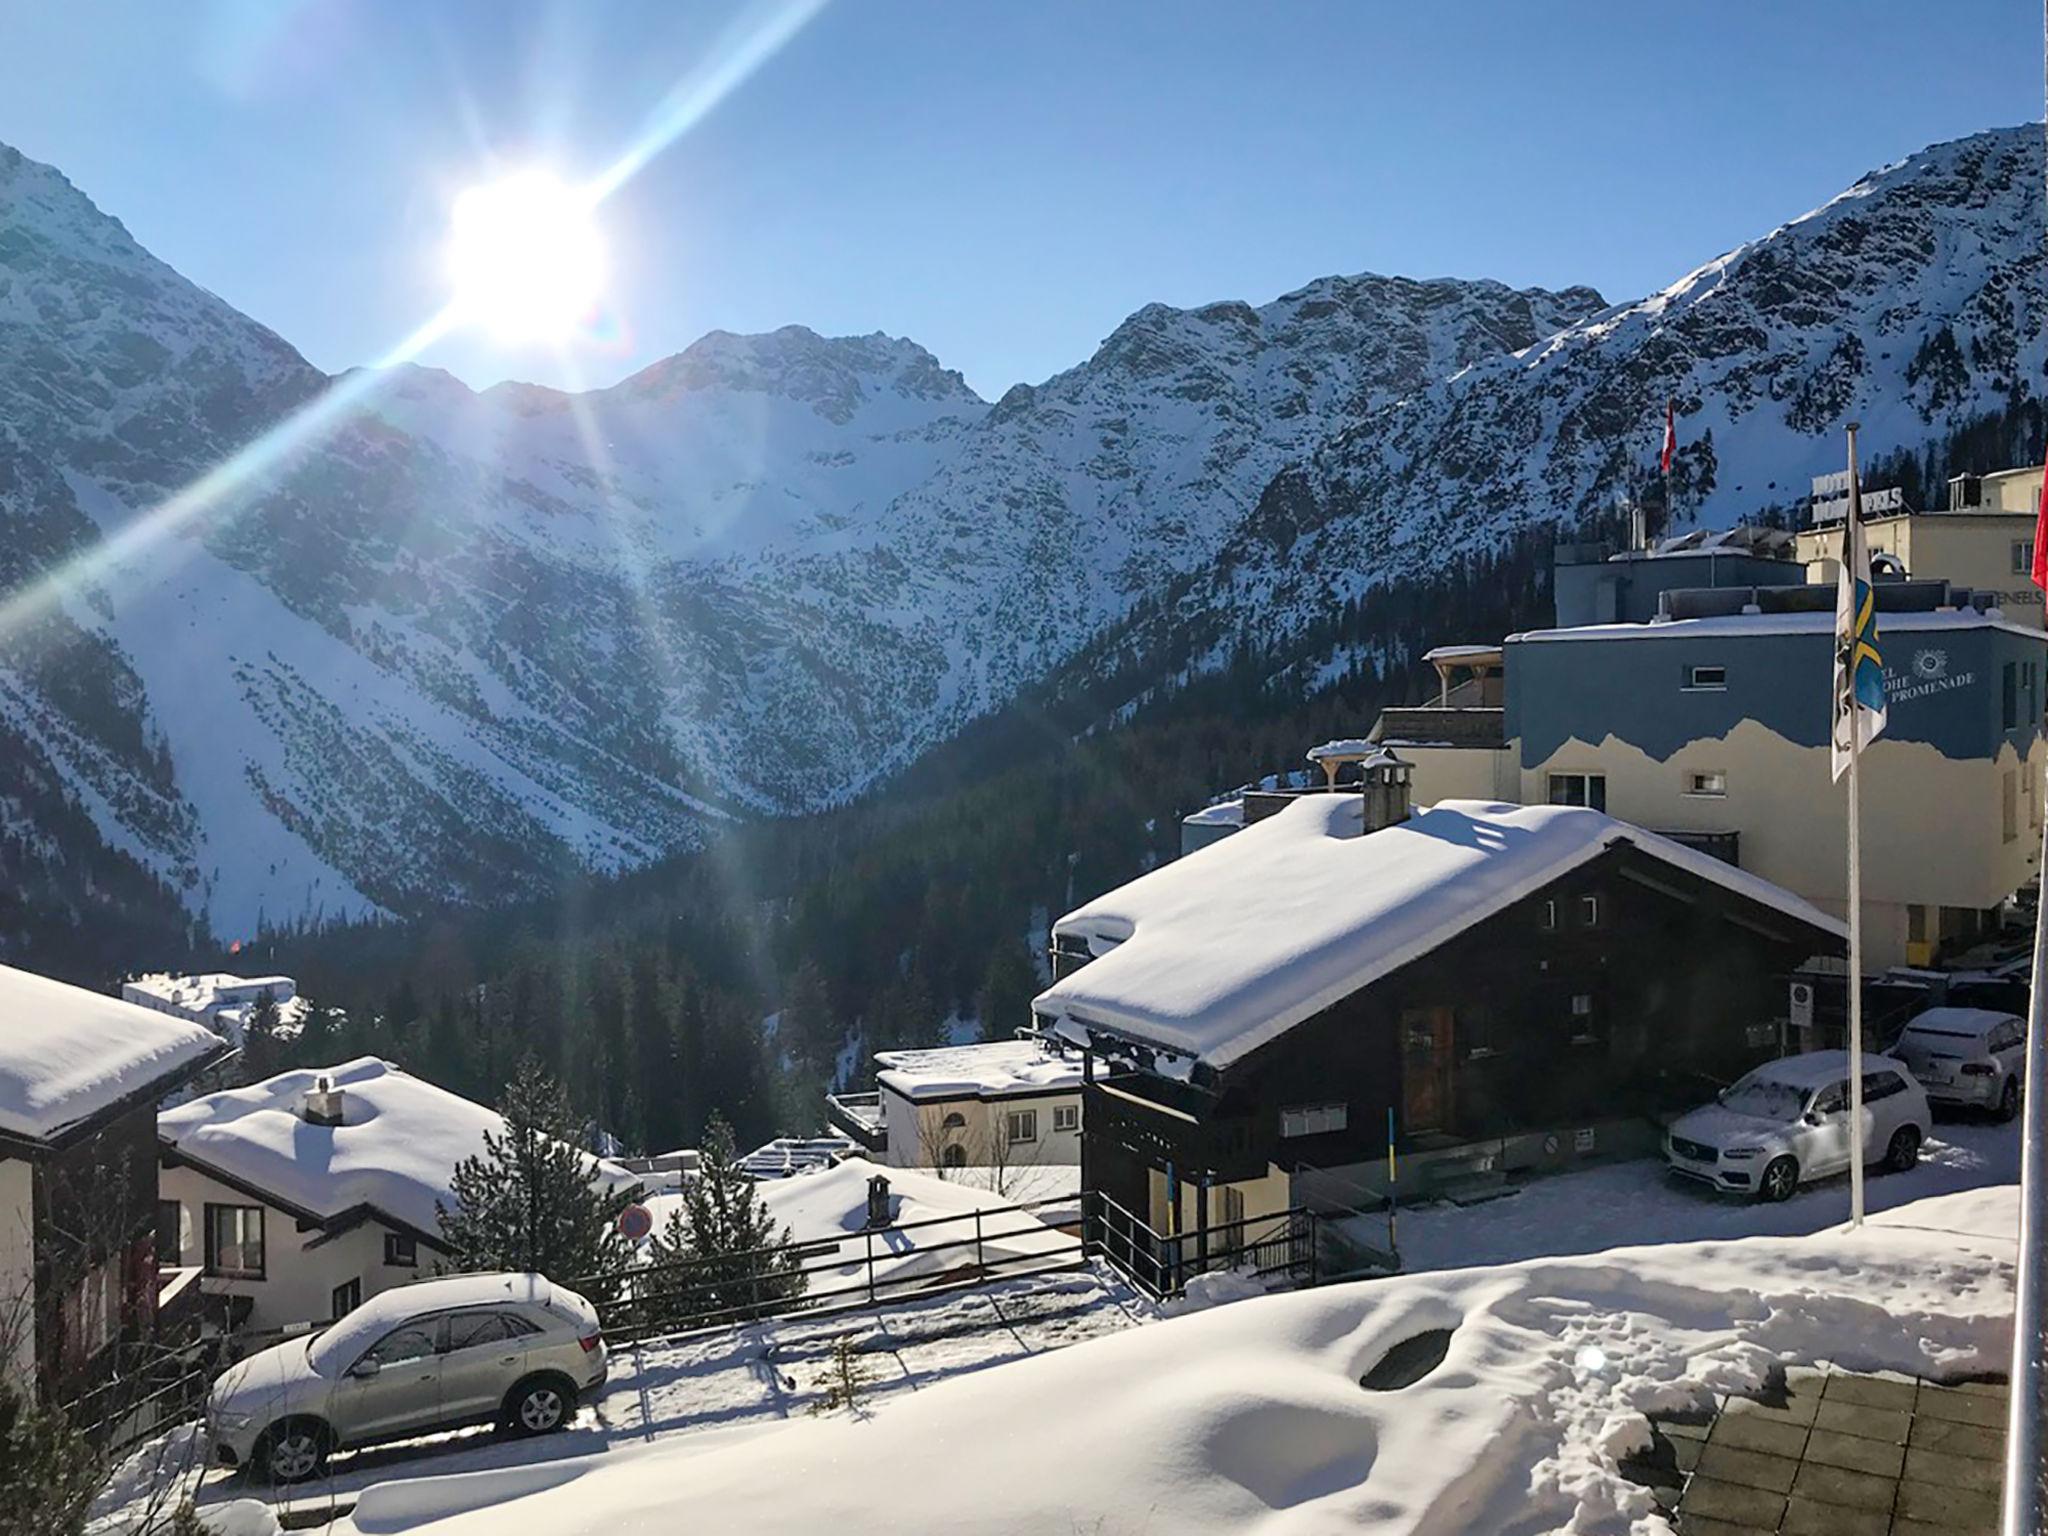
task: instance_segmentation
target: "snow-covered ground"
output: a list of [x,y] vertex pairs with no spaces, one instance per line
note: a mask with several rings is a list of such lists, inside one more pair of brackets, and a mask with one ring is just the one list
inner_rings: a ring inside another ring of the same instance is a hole
[[[1794,1359],[1951,1378],[2003,1370],[2010,1324],[2016,1195],[2010,1187],[1941,1196],[1895,1208],[1861,1231],[1672,1244],[1356,1283],[1228,1305],[877,1403],[746,1438],[704,1437],[500,1474],[387,1483],[364,1495],[351,1522],[363,1536],[477,1536],[511,1530],[592,1536],[687,1528],[733,1532],[1233,1532],[1528,1533],[1668,1533],[1648,1491],[1622,1476],[1617,1460],[1648,1440],[1647,1414],[1759,1386],[1772,1363]],[[1451,1330],[1446,1357],[1415,1384],[1381,1393],[1360,1381],[1391,1349],[1428,1330]]]

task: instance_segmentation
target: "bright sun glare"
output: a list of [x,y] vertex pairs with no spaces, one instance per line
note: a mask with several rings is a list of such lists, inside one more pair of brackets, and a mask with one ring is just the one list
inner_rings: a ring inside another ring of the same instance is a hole
[[605,274],[605,246],[594,218],[592,198],[543,171],[529,169],[463,192],[452,207],[447,257],[454,306],[461,323],[479,326],[508,342],[558,341],[565,339],[587,320],[600,296]]

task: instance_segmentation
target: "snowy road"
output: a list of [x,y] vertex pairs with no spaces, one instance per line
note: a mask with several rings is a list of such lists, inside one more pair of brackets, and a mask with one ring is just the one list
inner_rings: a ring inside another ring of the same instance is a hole
[[[1398,1241],[1404,1271],[1413,1272],[1516,1262],[1536,1257],[1586,1254],[1615,1247],[1761,1235],[1802,1236],[1846,1223],[1850,1202],[1846,1174],[1806,1186],[1783,1204],[1763,1204],[1726,1196],[1667,1172],[1662,1159],[1625,1162],[1533,1180],[1513,1195],[1476,1205],[1420,1207],[1400,1215]],[[1873,1175],[1866,1181],[1866,1207],[1871,1214],[1930,1197],[2019,1181],[2020,1125],[1937,1118],[1919,1167],[1909,1173]]]

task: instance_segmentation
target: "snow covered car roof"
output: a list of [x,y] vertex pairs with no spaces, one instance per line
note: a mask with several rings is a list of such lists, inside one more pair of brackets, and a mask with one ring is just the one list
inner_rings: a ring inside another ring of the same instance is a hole
[[1363,797],[1353,794],[1306,795],[1268,819],[1147,874],[1071,912],[1054,924],[1055,936],[1085,941],[1094,959],[1040,994],[1033,1007],[1059,1024],[1095,1025],[1220,1069],[1341,999],[1618,845],[1625,845],[1839,940],[1847,933],[1840,922],[1781,888],[1719,860],[1586,808],[1446,800],[1394,826],[1363,836]]
[[507,1303],[546,1305],[556,1293],[547,1278],[533,1273],[465,1274],[422,1281],[386,1289],[364,1302],[312,1341],[307,1359],[323,1376],[337,1376],[384,1334],[414,1317],[460,1307]]
[[876,1052],[875,1061],[881,1069],[876,1078],[881,1085],[913,1100],[1020,1095],[1080,1088],[1083,1067],[1078,1055],[1063,1056],[1032,1040],[1009,1040],[930,1049]]
[[228,1050],[223,1040],[204,1026],[26,971],[0,965],[0,1132],[46,1141],[135,1094],[142,1093]]
[[[498,1114],[372,1056],[331,1068],[289,1071],[249,1086],[208,1095],[160,1114],[159,1139],[193,1165],[272,1198],[278,1205],[328,1221],[365,1206],[432,1239],[439,1233],[437,1205],[455,1206],[450,1180],[458,1162],[484,1152],[484,1133],[503,1134],[506,1124]],[[305,1118],[304,1099],[323,1077],[342,1094],[342,1124],[322,1125]],[[635,1174],[593,1156],[588,1162],[609,1187],[623,1188],[640,1182]]]
[[[1748,1074],[1791,1086],[1814,1088],[1845,1080],[1849,1069],[1849,1054],[1843,1050],[1822,1050],[1780,1058],[1760,1064]],[[1865,1073],[1878,1067],[1892,1067],[1907,1072],[1904,1064],[1882,1052],[1867,1050],[1861,1054]]]
[[1963,1007],[1941,1006],[1926,1010],[1912,1018],[1905,1027],[1906,1032],[1920,1031],[1955,1035],[1970,1038],[1978,1038],[1994,1027],[2015,1020],[2017,1015],[2005,1011]]

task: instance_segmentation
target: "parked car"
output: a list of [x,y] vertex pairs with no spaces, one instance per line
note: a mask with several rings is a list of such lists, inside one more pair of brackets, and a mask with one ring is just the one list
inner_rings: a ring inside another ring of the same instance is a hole
[[573,1416],[576,1402],[599,1389],[607,1377],[607,1356],[595,1310],[585,1298],[534,1274],[480,1274],[437,1279],[394,1288],[375,1296],[319,1334],[286,1341],[242,1360],[218,1378],[209,1397],[208,1420],[216,1461],[285,1484],[316,1475],[332,1451],[442,1429],[495,1421],[512,1433],[537,1434],[560,1428]]
[[2020,1017],[2006,1012],[1968,1007],[1939,1007],[1923,1012],[1910,1021],[1891,1052],[1906,1063],[1933,1103],[1987,1110],[2008,1121],[2019,1113],[2026,1052],[2026,1025]]
[[[1800,1183],[1842,1171],[1850,1163],[1848,1065],[1846,1051],[1820,1051],[1783,1058],[1759,1066],[1718,1095],[1715,1103],[1691,1111],[1670,1125],[1665,1144],[1667,1160],[1673,1171],[1723,1189],[1773,1200],[1788,1200]],[[1930,1119],[1926,1095],[1904,1064],[1880,1053],[1864,1053],[1863,1064],[1864,1153],[1867,1164],[1904,1172],[1917,1162]]]

